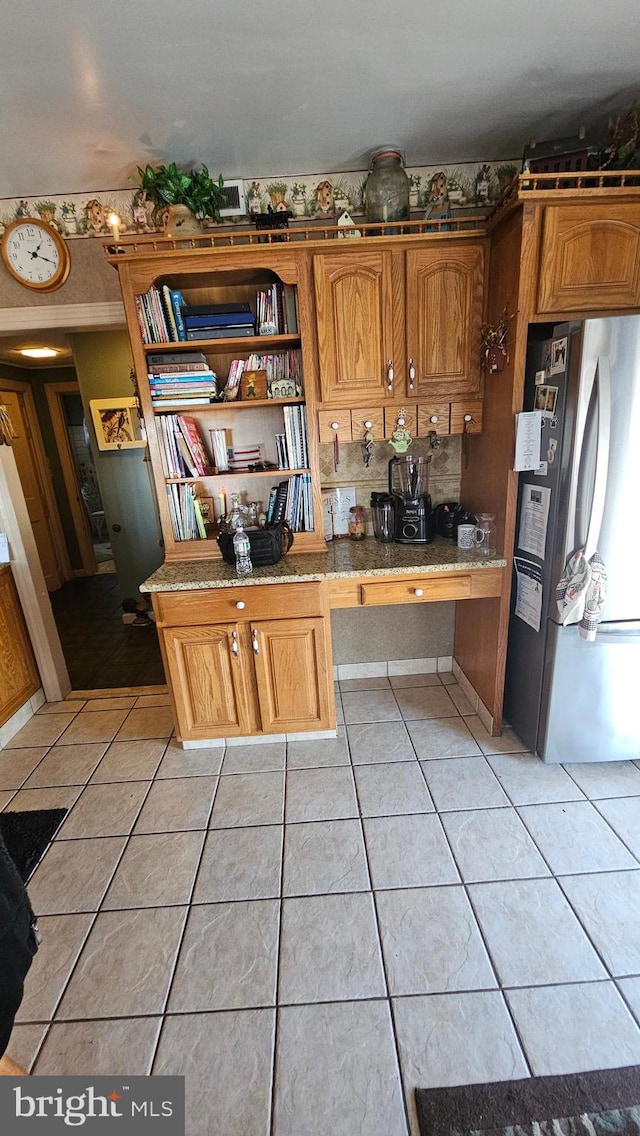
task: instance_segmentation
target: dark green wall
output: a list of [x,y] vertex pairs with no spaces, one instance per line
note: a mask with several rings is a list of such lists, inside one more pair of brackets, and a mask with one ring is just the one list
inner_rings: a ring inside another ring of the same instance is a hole
[[76,535],[54,434],[49,413],[45,390],[46,384],[54,382],[77,382],[77,377],[74,368],[38,368],[27,372],[32,389],[45,449],[49,460],[52,476],[52,482],[71,565],[72,569],[82,569],[82,561]]

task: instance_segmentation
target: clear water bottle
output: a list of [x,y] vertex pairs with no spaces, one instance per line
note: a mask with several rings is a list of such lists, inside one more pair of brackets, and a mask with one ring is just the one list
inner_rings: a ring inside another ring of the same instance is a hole
[[236,571],[238,576],[244,576],[251,575],[253,570],[250,554],[250,541],[248,536],[241,525],[236,530],[233,539],[233,543],[236,566]]

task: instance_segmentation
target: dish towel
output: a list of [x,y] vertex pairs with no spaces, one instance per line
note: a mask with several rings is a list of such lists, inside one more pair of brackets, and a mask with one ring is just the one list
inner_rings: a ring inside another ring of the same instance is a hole
[[606,570],[605,565],[597,550],[589,560],[586,559],[584,548],[580,548],[569,557],[565,566],[564,573],[556,588],[556,600],[563,627],[569,624],[579,623],[580,636],[587,641],[594,641],[604,601],[606,597]]

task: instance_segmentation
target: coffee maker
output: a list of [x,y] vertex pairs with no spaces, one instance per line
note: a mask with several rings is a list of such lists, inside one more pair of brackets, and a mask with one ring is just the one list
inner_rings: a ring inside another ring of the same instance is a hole
[[391,459],[389,463],[389,493],[393,496],[395,512],[394,536],[395,542],[412,544],[430,543],[434,537],[434,523],[430,496],[428,492],[428,467],[432,456],[423,456],[417,457],[406,454]]

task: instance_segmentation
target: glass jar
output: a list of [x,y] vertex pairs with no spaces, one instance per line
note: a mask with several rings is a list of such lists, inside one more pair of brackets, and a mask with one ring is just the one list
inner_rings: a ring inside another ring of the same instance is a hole
[[401,221],[409,219],[409,180],[405,170],[400,150],[387,147],[375,152],[372,158],[371,167],[364,189],[365,213],[368,222]]
[[364,507],[356,505],[350,508],[350,517],[348,525],[349,533],[350,538],[354,540],[361,540],[365,538],[366,534],[366,516]]

